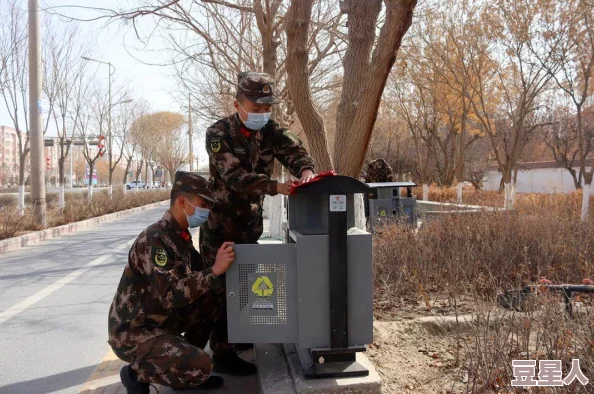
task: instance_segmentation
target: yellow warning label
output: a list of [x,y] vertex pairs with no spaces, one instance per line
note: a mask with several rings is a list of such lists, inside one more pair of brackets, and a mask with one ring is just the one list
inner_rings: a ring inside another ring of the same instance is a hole
[[380,217],[384,217],[386,216],[386,212],[385,210],[381,210],[380,213]]
[[252,292],[256,295],[260,297],[267,297],[272,295],[274,287],[270,279],[266,276],[260,276],[255,281],[252,286]]

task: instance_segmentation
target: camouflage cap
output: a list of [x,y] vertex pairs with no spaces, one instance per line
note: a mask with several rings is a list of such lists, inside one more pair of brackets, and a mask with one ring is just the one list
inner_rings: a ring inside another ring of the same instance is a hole
[[262,104],[267,105],[276,104],[281,102],[278,98],[274,96],[274,83],[270,75],[264,73],[250,72],[242,72],[238,74],[238,83],[237,92],[243,94],[251,101],[257,104]]
[[172,191],[180,191],[195,194],[209,201],[214,202],[209,186],[209,182],[203,177],[196,173],[183,171],[176,171]]

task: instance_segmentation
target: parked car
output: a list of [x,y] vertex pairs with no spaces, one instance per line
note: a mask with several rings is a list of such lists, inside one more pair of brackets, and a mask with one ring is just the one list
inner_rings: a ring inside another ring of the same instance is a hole
[[137,187],[139,188],[146,189],[147,187],[146,183],[143,181],[132,181],[126,184],[126,189],[129,190],[130,190]]

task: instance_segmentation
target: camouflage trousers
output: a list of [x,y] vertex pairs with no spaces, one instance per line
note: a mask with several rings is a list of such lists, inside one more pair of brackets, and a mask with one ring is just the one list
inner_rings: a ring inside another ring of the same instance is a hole
[[[215,213],[211,212],[208,222],[201,226],[199,236],[200,252],[207,267],[213,267],[218,250],[224,242],[233,242],[236,244],[257,244],[263,230],[263,220],[262,215],[258,215],[247,220],[238,220]],[[226,284],[225,273],[218,278],[222,284],[222,288],[217,294],[220,296],[224,311],[221,315],[221,320],[215,323],[211,345],[222,348],[228,348],[232,347],[228,342],[227,318],[226,303]],[[216,339],[221,341],[215,344]]]
[[211,373],[213,366],[211,356],[204,351],[210,337],[210,346],[214,355],[222,355],[230,349],[225,340],[219,337],[221,330],[213,330],[217,323],[221,321],[220,317],[224,310],[224,304],[220,303],[220,298],[213,293],[206,296],[202,299],[178,311],[178,330],[174,330],[170,333],[158,336],[130,348],[121,349],[113,348],[114,352],[118,358],[129,363],[138,376],[138,381],[158,384],[175,388],[193,387],[204,383]]

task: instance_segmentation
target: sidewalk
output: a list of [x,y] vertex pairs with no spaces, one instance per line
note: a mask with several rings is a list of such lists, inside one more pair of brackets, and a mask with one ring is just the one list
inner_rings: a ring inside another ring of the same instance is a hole
[[[81,388],[78,393],[81,394],[126,394],[126,390],[120,383],[119,371],[126,363],[118,359],[112,351],[110,350],[96,369],[89,377],[87,381]],[[219,390],[208,391],[213,394],[259,394],[259,390],[256,375],[248,377],[236,377],[228,375],[220,375],[225,379],[225,383]],[[155,393],[164,394],[172,394],[176,392],[169,388],[157,385],[151,386],[151,394]],[[241,357],[250,362],[254,362],[253,352],[251,351],[241,353]],[[204,391],[198,390],[184,390],[184,393],[193,394],[204,393]],[[205,350],[210,354],[210,348]]]

